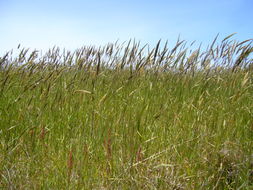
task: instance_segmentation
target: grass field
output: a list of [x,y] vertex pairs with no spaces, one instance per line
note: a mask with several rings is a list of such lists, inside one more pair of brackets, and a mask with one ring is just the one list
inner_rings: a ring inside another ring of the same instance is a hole
[[109,44],[104,47],[84,47],[72,52],[64,51],[55,47],[42,56],[37,51],[31,52],[25,49],[20,49],[20,54],[14,58],[10,53],[1,57],[0,64],[0,188],[7,189],[149,189],[253,189],[253,62],[249,55],[253,50],[251,41],[237,42],[228,37],[220,42],[214,41],[207,50],[199,49],[191,51],[184,42],[178,41],[176,46],[170,48],[159,43],[152,49],[146,47],[142,48],[137,42],[122,44]]

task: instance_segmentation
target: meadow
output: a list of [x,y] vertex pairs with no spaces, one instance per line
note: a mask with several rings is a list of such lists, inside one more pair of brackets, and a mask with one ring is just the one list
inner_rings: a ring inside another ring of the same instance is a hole
[[251,55],[253,51],[252,40],[235,41],[231,35],[221,40],[215,39],[209,47],[190,50],[192,45],[180,40],[173,46],[167,43],[163,44],[159,41],[155,47],[141,46],[139,42],[110,43],[102,47],[86,46],[72,52],[54,47],[44,54],[19,47],[19,54],[15,57],[10,52],[1,56],[0,63],[0,188],[5,189],[156,189],[253,189],[253,61]]

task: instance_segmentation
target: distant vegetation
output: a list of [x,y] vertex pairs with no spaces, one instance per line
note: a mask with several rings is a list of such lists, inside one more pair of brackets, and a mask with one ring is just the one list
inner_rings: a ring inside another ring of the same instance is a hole
[[20,54],[15,57],[8,53],[0,58],[0,188],[8,189],[151,189],[253,189],[253,61],[250,55],[253,51],[252,40],[238,42],[231,39],[232,35],[220,41],[215,40],[206,50],[200,48],[193,51],[187,48],[185,42],[179,40],[174,47],[168,48],[169,44],[158,43],[153,49],[132,41],[122,44],[109,44],[104,47],[84,47],[71,52],[54,48],[43,55],[36,51],[32,52],[26,49],[20,49]]

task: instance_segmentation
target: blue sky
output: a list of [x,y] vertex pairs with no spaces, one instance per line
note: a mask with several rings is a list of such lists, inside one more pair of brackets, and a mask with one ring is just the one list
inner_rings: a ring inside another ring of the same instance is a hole
[[0,56],[8,50],[15,49],[20,43],[21,46],[33,49],[46,50],[54,45],[72,50],[80,47],[84,45],[101,45],[118,40],[121,42],[134,38],[141,41],[143,44],[148,43],[153,46],[160,38],[164,41],[168,40],[172,46],[179,36],[189,42],[196,40],[198,44],[202,41],[204,45],[210,44],[214,38],[219,32],[220,39],[232,33],[237,32],[233,39],[242,40],[253,38],[253,0],[151,0],[102,0],[63,0],[59,1],[47,0],[0,0]]

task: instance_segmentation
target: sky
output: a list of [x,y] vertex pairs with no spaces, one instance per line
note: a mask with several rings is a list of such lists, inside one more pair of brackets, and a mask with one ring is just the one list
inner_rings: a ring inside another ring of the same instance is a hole
[[109,42],[122,42],[132,39],[139,41],[143,44],[149,43],[152,47],[160,39],[164,42],[168,40],[169,46],[173,46],[178,38],[185,40],[190,43],[196,40],[196,44],[202,43],[204,46],[210,44],[218,33],[220,40],[232,33],[238,33],[232,38],[239,41],[253,38],[253,0],[144,0],[38,0],[0,0],[0,56],[12,49],[16,49],[19,44],[23,47],[45,51],[54,46],[74,50],[85,45],[103,45]]

